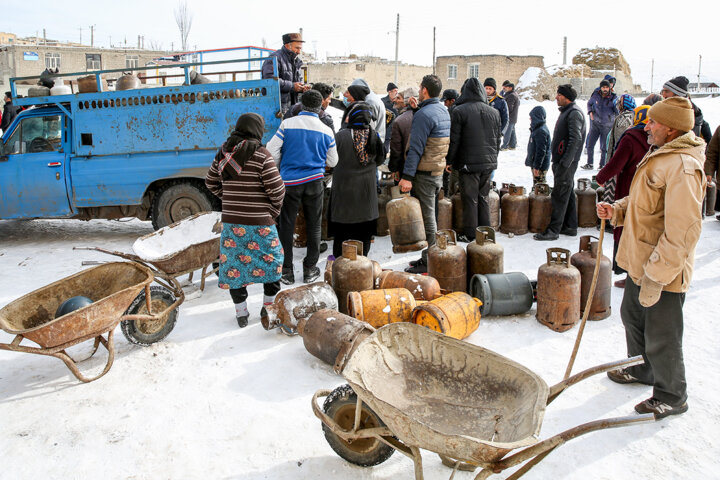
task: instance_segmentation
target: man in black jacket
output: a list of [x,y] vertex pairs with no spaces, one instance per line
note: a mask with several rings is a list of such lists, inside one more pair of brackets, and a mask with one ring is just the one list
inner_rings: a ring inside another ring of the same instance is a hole
[[459,171],[460,192],[463,204],[463,215],[464,235],[459,235],[458,240],[468,242],[474,240],[476,227],[490,225],[488,197],[491,185],[490,178],[497,165],[497,159],[501,138],[501,122],[500,115],[496,109],[488,105],[486,93],[477,78],[468,78],[463,85],[460,96],[456,101],[452,114],[449,151],[446,160],[450,168]]
[[518,94],[516,93],[514,84],[506,80],[503,83],[503,93],[502,97],[507,103],[509,118],[508,123],[503,134],[503,142],[500,150],[514,150],[517,145],[517,139],[515,129],[515,125],[517,124],[520,101]]
[[[331,129],[335,133],[334,119],[325,111],[330,104],[331,98],[333,91],[332,87],[324,83],[317,82],[312,85],[311,90],[315,90],[321,93],[323,99],[319,115],[319,119]],[[283,116],[283,119],[291,118],[298,115],[302,110],[302,105],[300,101],[291,106]]]
[[558,86],[556,98],[557,103],[561,112],[555,126],[552,142],[552,166],[554,181],[554,186],[551,196],[552,211],[550,223],[544,233],[536,233],[533,238],[537,240],[545,241],[558,239],[559,234],[577,236],[577,210],[574,192],[574,175],[577,169],[586,135],[586,126],[584,113],[574,102],[577,97],[577,93],[570,83]]
[[2,116],[2,120],[0,125],[0,129],[4,133],[17,115],[21,108],[13,106],[11,92],[6,92],[4,98],[5,104],[3,110]]
[[[298,94],[306,91],[310,89],[310,85],[303,84],[300,70],[302,63],[298,55],[301,53],[303,40],[301,34],[297,33],[289,33],[282,35],[283,47],[268,56],[277,58],[278,76],[281,94],[281,108],[283,114],[294,104],[298,101]],[[263,64],[262,69],[262,79],[270,79],[274,77],[272,58],[268,58]]]

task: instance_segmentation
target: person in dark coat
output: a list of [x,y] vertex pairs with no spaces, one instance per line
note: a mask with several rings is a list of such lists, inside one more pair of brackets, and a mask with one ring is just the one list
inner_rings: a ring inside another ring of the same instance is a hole
[[[299,94],[310,89],[311,86],[303,83],[300,69],[302,65],[299,55],[302,50],[302,45],[304,42],[300,33],[290,33],[282,35],[283,47],[268,56],[277,58],[278,80],[280,85],[281,99],[281,109],[284,114],[293,104],[297,103]],[[272,58],[269,58],[264,61],[262,68],[262,79],[274,79],[273,62]]]
[[402,92],[406,105],[404,109],[395,121],[391,132],[390,153],[388,165],[389,171],[393,173],[396,181],[398,181],[404,167],[404,163],[408,145],[413,116],[418,108],[418,103],[417,99],[418,93],[417,88],[411,87]]
[[533,186],[538,183],[545,183],[547,170],[549,169],[551,156],[551,139],[549,131],[546,124],[546,110],[541,106],[535,106],[530,113],[530,138],[528,142],[527,153],[525,165],[531,168],[533,179]]
[[228,290],[235,305],[237,325],[242,328],[248,325],[249,313],[246,300],[248,296],[247,285],[254,283],[264,283],[264,305],[272,304],[280,286],[284,253],[275,224],[280,212],[285,192],[285,186],[271,154],[261,143],[265,130],[263,117],[255,113],[247,113],[240,116],[232,133],[219,150],[206,176],[206,186],[216,196],[222,200],[222,232],[220,246],[218,287]]
[[[346,108],[341,121],[341,129],[347,128],[348,115],[351,109],[352,104],[356,102],[363,101],[363,103],[371,91],[368,87],[361,85],[353,85],[351,84],[343,94],[343,102]],[[373,117],[375,114],[373,111]]]
[[4,134],[21,109],[13,105],[12,100],[11,92],[5,92],[4,100],[5,102],[3,109],[2,118],[0,125],[0,129]]
[[[333,120],[332,116],[326,113],[326,110],[330,103],[333,90],[328,84],[318,82],[312,85],[311,90],[316,90],[322,95],[323,99],[320,112],[318,116],[321,121],[335,132],[334,120]],[[285,114],[283,119],[287,119],[298,115],[302,110],[302,106],[301,102],[296,102]]]
[[574,191],[574,177],[581,155],[586,134],[585,117],[581,109],[575,102],[577,93],[571,84],[563,84],[558,87],[556,99],[560,112],[553,134],[551,148],[551,163],[553,171],[554,183],[551,198],[552,209],[551,220],[545,232],[535,234],[533,238],[537,240],[546,241],[559,239],[559,234],[571,236],[577,236],[577,209]]
[[448,109],[448,111],[452,116],[452,111],[459,96],[458,92],[454,89],[447,89],[444,90],[440,100]]
[[381,98],[386,110],[385,119],[384,147],[386,154],[389,150],[391,137],[392,125],[399,113],[395,106],[395,99],[398,95],[398,87],[393,82],[389,82],[386,89],[387,91],[387,95]]
[[459,241],[468,242],[474,239],[477,226],[490,226],[490,221],[488,197],[491,185],[490,179],[493,172],[497,167],[497,159],[501,138],[501,122],[499,112],[487,103],[486,91],[481,87],[478,78],[469,78],[463,84],[460,96],[456,102],[451,119],[450,144],[446,161],[452,170],[459,172],[459,180],[463,211],[463,234],[458,237]]
[[373,122],[372,107],[365,102],[360,101],[354,103],[348,113],[347,127],[339,131],[335,138],[338,152],[338,162],[334,170],[330,201],[329,230],[334,237],[333,254],[336,258],[342,256],[342,242],[349,239],[358,240],[363,243],[363,255],[367,256],[370,249],[372,236],[376,233],[376,225],[379,214],[376,181],[377,166],[383,163],[385,155],[382,141],[372,127]]
[[517,139],[515,129],[515,125],[517,124],[520,102],[519,96],[515,91],[515,85],[507,80],[503,82],[503,97],[508,107],[508,124],[503,134],[503,143],[500,150],[514,150],[517,145]]
[[[643,105],[634,109],[633,126],[622,134],[613,155],[605,166],[598,173],[596,180],[600,186],[612,179],[616,178],[614,202],[629,195],[630,186],[636,170],[637,165],[642,159],[650,148],[648,141],[648,134],[644,129],[647,123],[647,112],[651,106]],[[614,247],[613,256],[613,270],[615,274],[626,273],[624,269],[618,266],[615,260],[623,229],[622,225],[613,228]],[[615,281],[615,287],[624,288],[626,279]]]
[[612,128],[615,118],[619,113],[616,105],[617,99],[616,94],[612,91],[612,87],[609,81],[605,79],[600,82],[600,87],[594,91],[587,103],[587,111],[590,118],[590,131],[587,137],[587,163],[581,167],[584,169],[594,169],[594,153],[595,145],[599,139],[601,152],[600,163],[600,169],[604,166],[606,161],[607,147],[607,138]]
[[[661,92],[661,96],[665,99],[675,96],[679,96],[690,100],[690,96],[688,91],[689,81],[685,76],[679,76],[670,80],[663,85]],[[712,138],[712,133],[710,125],[704,119],[701,109],[691,101],[694,112],[694,125],[692,130],[696,136],[703,139],[709,144]]]
[[497,93],[497,81],[493,78],[486,78],[483,84],[485,88],[488,104],[494,108],[499,112],[501,120],[501,133],[504,132],[509,122],[509,116],[507,102]]

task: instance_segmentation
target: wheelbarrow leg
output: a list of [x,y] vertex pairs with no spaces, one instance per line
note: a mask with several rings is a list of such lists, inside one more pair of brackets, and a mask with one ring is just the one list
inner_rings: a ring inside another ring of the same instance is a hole
[[422,461],[420,450],[418,447],[410,446],[411,451],[412,453],[412,457],[414,464],[415,480],[424,480]]
[[110,330],[108,333],[108,339],[106,340],[100,335],[96,337],[96,342],[102,343],[104,347],[108,350],[108,359],[104,370],[98,375],[94,377],[86,377],[80,372],[75,362],[63,350],[51,355],[62,360],[77,379],[84,383],[88,383],[98,379],[106,374],[110,369],[114,361],[114,338],[113,340],[114,331]]
[[94,341],[94,345],[92,350],[90,354],[84,358],[80,360],[73,359],[64,349],[62,352],[63,353],[69,357],[75,363],[80,363],[85,361],[91,358],[97,351],[101,342],[100,341],[100,337],[95,337]]

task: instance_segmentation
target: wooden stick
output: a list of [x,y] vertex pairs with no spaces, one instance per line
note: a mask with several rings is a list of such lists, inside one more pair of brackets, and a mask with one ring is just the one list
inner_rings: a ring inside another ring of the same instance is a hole
[[600,264],[603,256],[603,252],[602,248],[605,228],[606,219],[601,219],[597,256],[594,269],[593,276],[590,288],[583,315],[576,339],[573,351],[572,353],[563,379],[565,380],[569,378],[577,355],[584,330],[590,311],[596,287]]

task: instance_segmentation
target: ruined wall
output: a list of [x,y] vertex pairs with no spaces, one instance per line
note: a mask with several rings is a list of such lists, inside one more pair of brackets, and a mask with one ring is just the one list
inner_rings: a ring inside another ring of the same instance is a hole
[[[524,56],[490,55],[458,56],[442,56],[436,58],[436,71],[443,84],[443,88],[453,88],[459,91],[465,80],[470,77],[472,70],[478,69],[476,76],[482,81],[489,76],[496,79],[499,88],[505,79],[517,85],[519,79],[529,67],[544,68],[544,60],[542,56]],[[448,65],[456,65],[456,73],[455,78],[450,78],[451,70]]]

